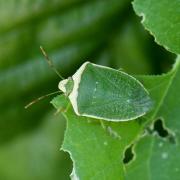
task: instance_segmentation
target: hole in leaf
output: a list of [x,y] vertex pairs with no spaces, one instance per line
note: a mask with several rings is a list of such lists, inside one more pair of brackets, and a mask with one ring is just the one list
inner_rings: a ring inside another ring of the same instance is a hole
[[175,135],[171,132],[167,130],[169,129],[165,129],[164,124],[164,122],[160,119],[159,119],[154,122],[154,126],[153,131],[156,131],[160,137],[165,138],[171,143],[174,144],[176,144],[176,140]]
[[132,152],[133,145],[129,145],[131,146],[127,147],[124,153],[123,163],[126,164],[130,162],[130,160],[131,162],[134,156],[133,151]]
[[164,128],[163,123],[164,122],[160,119],[159,119],[155,121],[154,124],[154,131],[158,131],[157,132],[160,137],[166,138],[169,134],[168,131]]

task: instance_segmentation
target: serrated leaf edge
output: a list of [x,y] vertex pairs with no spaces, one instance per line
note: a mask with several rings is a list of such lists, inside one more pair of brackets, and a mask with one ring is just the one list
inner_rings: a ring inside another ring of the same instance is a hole
[[150,33],[149,34],[153,36],[155,42],[159,45],[163,47],[168,51],[172,53],[174,53],[178,55],[178,53],[170,49],[168,46],[164,45],[158,41],[158,40],[154,33],[148,28],[147,28],[145,24],[146,20],[146,15],[144,13],[140,13],[136,12],[135,7],[134,9],[135,1],[135,0],[130,3],[132,4],[135,14],[136,14],[140,17],[142,18],[141,21],[141,23],[145,29],[146,30]]

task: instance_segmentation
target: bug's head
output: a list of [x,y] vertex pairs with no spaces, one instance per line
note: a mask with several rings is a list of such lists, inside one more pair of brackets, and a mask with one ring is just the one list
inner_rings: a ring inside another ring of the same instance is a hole
[[58,88],[67,96],[72,92],[74,84],[74,82],[72,78],[73,77],[69,77],[68,79],[61,80],[59,83]]

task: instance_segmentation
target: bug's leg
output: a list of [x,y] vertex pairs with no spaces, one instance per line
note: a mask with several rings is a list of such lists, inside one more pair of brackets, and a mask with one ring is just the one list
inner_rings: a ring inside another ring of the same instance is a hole
[[110,126],[107,127],[107,132],[111,137],[121,140],[121,137],[116,130],[115,130]]
[[70,106],[70,104],[69,102],[67,106],[64,111],[65,112],[67,112]]
[[124,71],[124,70],[125,69],[121,68],[116,69],[121,72]]
[[104,120],[100,120],[101,127],[105,130],[106,130],[106,127],[103,121]]
[[64,111],[64,109],[63,108],[59,108],[54,114],[55,116]]
[[67,108],[60,108],[53,114],[56,115],[57,115],[62,112],[66,113],[69,107],[70,107],[70,103],[67,103],[69,104],[65,107]]

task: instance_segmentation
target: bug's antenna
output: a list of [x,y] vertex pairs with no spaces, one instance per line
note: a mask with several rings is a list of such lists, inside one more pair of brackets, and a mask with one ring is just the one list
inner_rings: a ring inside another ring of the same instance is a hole
[[47,54],[42,46],[40,46],[40,49],[42,53],[47,61],[49,65],[58,76],[62,79],[64,79],[62,76],[55,67],[52,61]]
[[38,98],[37,98],[25,106],[25,109],[29,108],[31,106],[41,100],[45,98],[58,93],[62,91],[55,91],[57,92],[50,93],[45,95]]

